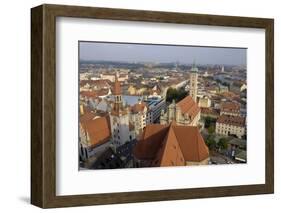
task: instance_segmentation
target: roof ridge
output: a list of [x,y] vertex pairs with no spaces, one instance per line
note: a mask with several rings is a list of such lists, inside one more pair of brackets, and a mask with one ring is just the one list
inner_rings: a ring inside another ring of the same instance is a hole
[[168,140],[169,136],[170,137],[172,136],[169,134],[174,134],[175,138],[176,138],[176,142],[179,144],[178,140],[175,133],[173,129],[174,123],[175,122],[171,122],[169,126],[169,128],[164,139],[163,144],[166,146],[162,149],[160,150],[162,151],[161,156],[160,165],[162,164],[163,156],[167,148]]

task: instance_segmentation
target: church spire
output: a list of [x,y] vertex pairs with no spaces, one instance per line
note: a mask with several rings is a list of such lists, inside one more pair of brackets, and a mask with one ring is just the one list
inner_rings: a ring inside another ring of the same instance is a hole
[[121,88],[120,83],[118,79],[118,72],[116,72],[115,75],[115,80],[113,90],[113,94],[116,95],[121,95]]
[[113,111],[117,112],[118,113],[121,111],[119,110],[123,110],[123,104],[121,88],[120,82],[119,82],[118,78],[119,76],[117,71],[115,74],[115,81],[113,87],[113,94],[114,98]]

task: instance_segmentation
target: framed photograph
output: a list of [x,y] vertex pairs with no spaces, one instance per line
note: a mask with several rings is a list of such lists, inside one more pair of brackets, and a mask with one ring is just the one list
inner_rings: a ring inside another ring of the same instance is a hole
[[261,194],[274,193],[274,19],[225,16],[101,8],[55,5],[42,5],[31,9],[31,160],[31,204],[44,208],[123,203]]

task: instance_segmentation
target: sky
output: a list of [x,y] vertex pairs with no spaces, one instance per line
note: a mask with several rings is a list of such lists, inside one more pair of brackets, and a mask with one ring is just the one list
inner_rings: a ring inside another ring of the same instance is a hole
[[162,63],[177,62],[185,64],[190,64],[195,60],[197,64],[213,64],[236,65],[246,65],[246,55],[247,49],[243,48],[232,48],[210,47],[188,46],[161,45],[141,44],[117,43],[88,42],[79,42],[80,60],[98,60],[109,61],[132,62],[143,62]]

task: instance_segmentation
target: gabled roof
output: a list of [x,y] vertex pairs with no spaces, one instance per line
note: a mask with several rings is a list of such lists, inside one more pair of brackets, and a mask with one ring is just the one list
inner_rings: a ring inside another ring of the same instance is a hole
[[179,108],[180,107],[182,113],[184,114],[188,114],[191,118],[192,120],[200,111],[200,109],[197,104],[193,99],[191,96],[186,96],[186,97],[176,104]]
[[209,157],[209,151],[197,127],[187,126],[177,126],[174,121],[169,125],[163,125],[157,124],[147,125],[144,130],[143,135],[141,139],[136,145],[134,151],[134,155],[137,159],[142,160],[147,160],[151,161],[151,166],[161,166],[184,165],[187,161],[194,162],[201,162]]

